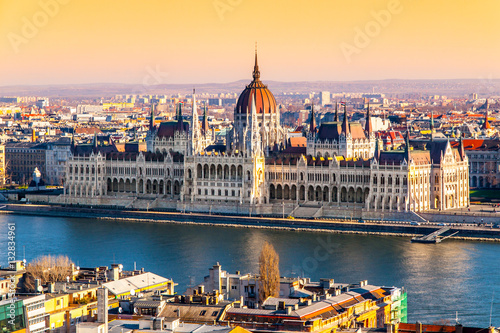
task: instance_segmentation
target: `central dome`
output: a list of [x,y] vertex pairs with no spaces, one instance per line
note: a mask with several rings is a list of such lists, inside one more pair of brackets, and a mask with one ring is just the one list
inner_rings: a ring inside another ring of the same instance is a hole
[[257,59],[257,52],[255,55],[255,62],[253,74],[253,81],[248,85],[246,87],[240,95],[236,105],[235,114],[242,114],[251,113],[252,102],[255,96],[256,107],[256,111],[259,115],[264,113],[268,114],[277,113],[277,108],[275,98],[269,89],[260,80],[260,74]]

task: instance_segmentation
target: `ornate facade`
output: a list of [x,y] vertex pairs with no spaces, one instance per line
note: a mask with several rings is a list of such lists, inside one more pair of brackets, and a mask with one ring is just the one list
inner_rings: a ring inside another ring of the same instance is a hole
[[338,122],[338,113],[334,122],[323,123],[317,129],[313,121],[307,134],[307,155],[281,153],[285,146],[286,134],[280,124],[280,115],[273,95],[261,80],[256,56],[252,81],[240,95],[234,111],[234,122],[225,146],[215,145],[205,115],[200,123],[196,99],[193,93],[192,122],[183,121],[182,104],[178,104],[177,119],[154,126],[154,108],[152,108],[150,129],[147,139],[147,153],[108,151],[96,144],[90,150],[82,151],[75,148],[67,164],[63,199],[68,203],[100,205],[109,204],[129,208],[166,208],[185,211],[219,212],[245,214],[301,215],[310,216],[345,216],[349,213],[360,217],[371,213],[376,217],[382,212],[395,213],[464,207],[468,206],[468,162],[461,144],[458,150],[451,147],[448,141],[431,141],[423,150],[411,149],[408,137],[403,149],[381,152],[371,127],[369,107],[365,129],[359,123],[349,122],[345,108],[343,122]]

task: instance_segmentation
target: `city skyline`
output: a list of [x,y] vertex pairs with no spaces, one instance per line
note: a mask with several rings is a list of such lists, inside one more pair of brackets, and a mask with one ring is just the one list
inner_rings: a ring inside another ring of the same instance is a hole
[[93,1],[43,0],[26,2],[21,5],[4,1],[0,2],[2,17],[2,39],[0,53],[4,60],[0,66],[3,73],[0,86],[97,83],[129,83],[150,86],[160,84],[189,84],[234,82],[250,77],[249,64],[253,62],[254,43],[258,42],[259,61],[263,81],[338,81],[400,79],[456,79],[465,78],[491,80],[500,77],[500,70],[493,61],[500,48],[494,41],[494,34],[500,27],[494,16],[500,8],[500,3],[488,0],[473,3],[464,1],[411,1],[405,0],[365,1],[352,3],[314,1],[309,6],[278,2],[232,0],[169,2],[152,1],[146,6],[135,1],[125,1],[119,6]]

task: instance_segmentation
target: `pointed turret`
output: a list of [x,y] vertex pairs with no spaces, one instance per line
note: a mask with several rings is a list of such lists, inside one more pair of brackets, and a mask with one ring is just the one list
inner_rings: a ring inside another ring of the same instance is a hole
[[375,148],[374,157],[378,162],[380,159],[380,144],[379,139],[377,136],[375,143]]
[[490,126],[488,119],[489,115],[489,110],[487,107],[486,112],[484,122],[482,126],[482,129],[489,129],[491,128],[491,124]]
[[434,137],[434,122],[433,109],[431,112],[431,113],[430,132],[431,130],[431,141],[433,141]]
[[258,64],[257,51],[257,46],[256,44],[255,53],[255,61],[253,73],[253,77],[254,81],[260,81],[260,73]]
[[311,133],[316,133],[316,121],[314,111],[314,104],[312,101],[311,106],[311,112],[310,116],[309,131]]
[[149,128],[150,132],[153,132],[155,128],[155,113],[156,105],[155,103],[151,103],[150,121]]
[[368,103],[366,117],[365,130],[368,135],[372,133],[372,126],[370,112],[370,105],[368,100]]
[[348,122],[348,117],[346,108],[346,104],[344,104],[344,117],[342,125],[342,133],[346,134],[344,135],[347,136],[349,134],[350,130]]
[[183,131],[183,126],[182,109],[182,102],[180,102],[178,103],[177,120],[177,131]]
[[98,144],[97,131],[94,131],[93,146],[92,152],[93,150],[94,154],[96,154],[98,150]]
[[409,132],[408,129],[406,133],[405,144],[405,157],[408,163],[409,163],[410,159],[410,149],[411,151],[409,136]]
[[338,104],[336,100],[335,105],[335,114],[334,121],[337,122],[339,121],[338,110]]
[[462,162],[463,161],[465,157],[465,153],[464,149],[463,140],[462,134],[460,134],[459,141],[459,145],[458,150],[459,148],[459,154],[461,158]]
[[208,133],[209,129],[208,121],[207,108],[206,102],[205,101],[203,115],[202,127],[201,127],[203,135],[205,135]]
[[76,150],[75,140],[74,133],[74,128],[73,131],[72,136],[70,149],[72,154],[74,155]]

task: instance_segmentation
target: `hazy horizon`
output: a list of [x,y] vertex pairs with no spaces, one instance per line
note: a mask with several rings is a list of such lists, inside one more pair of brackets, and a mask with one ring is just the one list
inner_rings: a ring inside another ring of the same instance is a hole
[[312,0],[307,3],[276,0],[271,2],[262,0],[213,0],[157,1],[142,2],[129,0],[110,3],[93,0],[28,0],[21,2],[0,0],[1,30],[0,54],[3,60],[0,64],[0,86],[27,85],[102,84],[139,84],[150,86],[161,84],[190,84],[227,83],[251,79],[256,40],[258,44],[259,62],[262,80],[284,82],[403,80],[464,80],[469,79],[490,80],[500,77],[500,67],[496,63],[496,57],[500,52],[500,46],[495,39],[500,26],[495,14],[500,11],[500,2],[494,0],[470,1],[444,0],[437,3],[430,0],[361,0],[354,2]]

